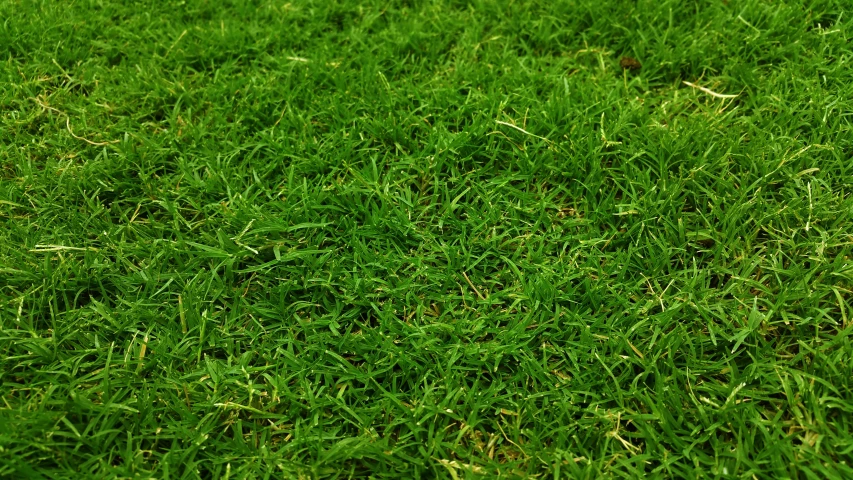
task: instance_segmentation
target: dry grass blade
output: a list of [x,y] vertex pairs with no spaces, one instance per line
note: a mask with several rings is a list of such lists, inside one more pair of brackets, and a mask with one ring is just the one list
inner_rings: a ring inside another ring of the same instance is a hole
[[683,84],[687,85],[693,88],[701,91],[716,98],[727,99],[735,98],[739,95],[735,94],[723,94],[715,92],[705,87],[699,86],[689,82],[683,80]]

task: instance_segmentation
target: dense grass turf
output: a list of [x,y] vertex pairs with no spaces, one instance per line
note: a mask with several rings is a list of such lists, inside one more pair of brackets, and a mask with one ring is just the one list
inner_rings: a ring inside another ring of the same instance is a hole
[[[160,478],[467,477],[853,478],[853,128],[853,15],[846,0],[613,1],[593,0],[366,1],[348,0],[131,2],[2,0],[0,4],[0,436],[0,478],[153,477]],[[623,56],[638,60],[640,69],[620,68]]]

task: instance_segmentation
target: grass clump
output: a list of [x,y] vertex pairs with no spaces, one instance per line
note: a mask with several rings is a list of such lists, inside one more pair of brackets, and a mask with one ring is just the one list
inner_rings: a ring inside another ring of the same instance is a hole
[[843,1],[463,1],[123,2],[0,1],[0,124],[0,476],[15,478],[145,477],[168,478],[468,478],[497,476],[547,478],[853,478],[852,296],[853,78],[850,13]]

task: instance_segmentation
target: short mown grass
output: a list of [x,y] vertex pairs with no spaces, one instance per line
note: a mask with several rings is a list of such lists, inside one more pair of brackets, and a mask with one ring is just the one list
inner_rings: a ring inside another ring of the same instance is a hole
[[9,478],[718,478],[853,478],[853,12],[843,0],[529,0],[57,1],[1,0],[0,5],[0,449],[0,477]]

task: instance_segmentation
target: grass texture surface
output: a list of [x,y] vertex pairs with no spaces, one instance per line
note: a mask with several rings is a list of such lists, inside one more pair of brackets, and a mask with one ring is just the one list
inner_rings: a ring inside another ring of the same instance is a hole
[[847,0],[514,0],[72,1],[0,0],[0,478],[744,478],[853,478],[853,13]]

